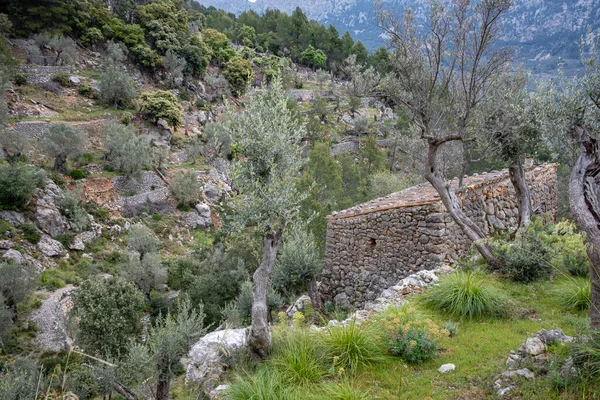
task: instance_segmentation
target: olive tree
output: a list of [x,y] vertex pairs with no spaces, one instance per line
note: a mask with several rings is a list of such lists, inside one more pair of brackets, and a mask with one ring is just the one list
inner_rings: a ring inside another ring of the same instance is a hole
[[131,103],[131,101],[137,97],[138,91],[136,84],[127,72],[117,65],[110,64],[107,69],[100,77],[98,88],[100,98],[104,103],[112,105],[115,108],[123,107]]
[[188,206],[196,204],[199,201],[201,193],[201,186],[198,177],[198,172],[193,169],[189,169],[184,172],[179,172],[170,183],[170,188],[174,198],[177,200],[180,205]]
[[110,164],[119,171],[125,173],[126,177],[131,178],[136,178],[150,162],[150,147],[148,143],[144,138],[136,136],[133,126],[125,125],[120,124],[114,121],[109,121],[103,126],[104,136],[105,158],[109,160]]
[[281,82],[276,80],[270,90],[254,94],[249,97],[246,108],[239,110],[229,109],[226,130],[232,141],[232,148],[236,148],[236,158],[232,161],[231,172],[232,182],[239,194],[233,201],[231,214],[228,221],[230,228],[239,230],[247,226],[257,226],[263,238],[262,260],[253,275],[252,323],[247,339],[249,350],[254,358],[265,359],[272,343],[268,321],[267,290],[284,229],[294,216],[303,196],[298,190],[296,184],[300,176],[300,170],[303,164],[301,139],[306,136],[306,129],[302,122],[297,120],[287,106],[287,97],[281,86]]
[[400,18],[382,9],[378,12],[379,24],[391,38],[390,73],[381,86],[392,99],[407,110],[422,139],[427,144],[424,177],[435,188],[448,212],[456,223],[490,265],[497,266],[498,262],[490,246],[483,240],[486,236],[482,228],[466,215],[450,183],[445,179],[439,155],[445,147],[454,142],[461,144],[473,139],[475,116],[482,102],[496,85],[500,85],[510,60],[510,51],[496,46],[502,16],[506,13],[511,4],[511,0],[483,0],[475,6],[468,0],[460,0],[452,3],[449,9],[437,3],[432,3],[429,17],[425,29],[420,29],[416,26],[412,10],[408,9]]
[[158,289],[167,282],[167,269],[162,263],[159,253],[145,253],[142,258],[133,254],[129,254],[129,259],[127,264],[123,269],[123,278],[130,282],[134,283],[149,301],[151,291]]
[[66,163],[68,157],[82,153],[86,149],[88,137],[84,131],[69,124],[63,123],[57,123],[50,126],[45,132],[40,141],[41,148],[46,155],[54,158],[54,164],[53,169],[62,173],[67,173]]
[[131,227],[127,235],[127,247],[129,250],[136,251],[140,256],[140,260],[143,259],[146,254],[151,253],[155,253],[158,249],[159,241],[150,229],[141,223],[137,223]]
[[170,78],[170,83],[172,87],[177,87],[184,75],[187,64],[185,59],[180,57],[172,50],[168,50],[165,55],[163,62],[163,65],[167,72]]
[[569,207],[578,227],[585,232],[587,244],[586,249],[589,260],[591,286],[590,293],[590,316],[592,330],[600,331],[600,185],[598,179],[600,168],[600,55],[598,51],[600,36],[594,36],[590,53],[582,50],[582,54],[588,54],[583,61],[587,69],[583,76],[564,81],[557,85],[546,83],[538,88],[536,100],[542,105],[541,114],[544,118],[543,126],[546,137],[552,142],[560,160],[571,167],[568,190]]
[[25,155],[29,148],[29,141],[27,137],[21,133],[15,130],[4,130],[0,125],[0,146],[6,155],[9,162],[19,161],[20,158]]

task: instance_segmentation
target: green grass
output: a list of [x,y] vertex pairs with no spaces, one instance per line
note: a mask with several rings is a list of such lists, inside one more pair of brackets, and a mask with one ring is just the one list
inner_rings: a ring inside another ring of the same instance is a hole
[[425,304],[433,309],[439,310],[454,318],[467,319],[473,319],[485,317],[498,317],[505,314],[508,301],[507,297],[497,286],[490,276],[476,271],[459,271],[441,279],[438,285],[431,288],[424,293]]
[[[498,290],[502,290],[510,302],[515,304],[514,313],[503,319],[492,318],[466,319],[460,323],[460,333],[454,337],[444,337],[439,340],[439,351],[434,358],[418,365],[410,365],[401,359],[385,354],[383,349],[377,353],[376,362],[363,363],[361,368],[331,371],[317,382],[298,385],[287,382],[282,376],[282,372],[275,363],[268,362],[259,365],[259,371],[268,366],[262,374],[273,372],[291,391],[295,388],[305,395],[301,398],[317,400],[342,399],[496,399],[493,387],[494,379],[506,369],[505,362],[510,350],[517,350],[522,343],[542,328],[546,330],[560,328],[568,335],[589,332],[589,318],[585,311],[573,311],[568,313],[557,303],[554,293],[560,286],[562,282],[547,282],[531,284],[519,284],[500,281],[495,283]],[[510,396],[516,399],[587,399],[600,398],[600,393],[589,383],[587,390],[593,391],[583,395],[580,388],[571,386],[561,390],[552,378],[539,377],[533,382],[524,384]],[[447,313],[432,309],[426,306],[423,293],[409,297],[411,316],[430,320],[439,326],[448,321]],[[365,330],[358,343],[379,343],[385,333],[375,326]],[[348,349],[348,343],[358,342],[347,338],[358,336],[349,331],[333,330],[336,335],[336,349]],[[400,318],[400,324],[406,310],[389,309],[381,315],[386,319]],[[441,375],[437,370],[444,363],[456,364],[455,372]],[[563,354],[565,349],[553,349],[552,356]],[[244,378],[247,385],[254,379],[256,375]],[[275,329],[275,344],[282,333]],[[322,331],[324,342],[330,333]],[[277,357],[276,346],[272,357]],[[245,397],[227,397],[237,399]]]
[[591,283],[589,278],[580,278],[568,277],[558,284],[556,289],[552,292],[561,306],[570,311],[577,310],[585,310],[589,309],[591,302],[590,296],[591,292]]
[[382,347],[380,341],[376,340],[377,334],[375,328],[366,324],[358,325],[354,321],[345,326],[335,327],[329,328],[322,338],[325,348],[327,354],[333,362],[336,371],[349,369],[355,370],[360,367],[365,367],[375,363],[382,359]]
[[303,330],[299,330],[281,339],[281,343],[275,345],[274,355],[272,362],[286,383],[300,386],[317,382],[324,378],[327,374],[327,368],[323,351],[320,347],[318,339],[315,335]]

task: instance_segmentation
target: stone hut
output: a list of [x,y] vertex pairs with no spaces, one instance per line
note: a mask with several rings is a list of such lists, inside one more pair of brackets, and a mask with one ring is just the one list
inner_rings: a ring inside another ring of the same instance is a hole
[[[328,216],[325,265],[320,288],[324,300],[333,300],[337,296],[347,298],[355,307],[360,307],[367,301],[373,301],[385,289],[392,286],[405,277],[419,270],[432,269],[443,263],[450,263],[468,252],[472,244],[450,217],[436,192],[429,183],[424,183]],[[507,170],[472,175],[464,179],[462,190],[456,192],[466,214],[477,222],[489,234],[507,229],[514,230],[518,222],[518,204]],[[545,164],[526,169],[526,179],[529,185],[535,214],[555,219],[557,212],[557,185],[556,164]],[[452,181],[452,186],[457,187],[458,182]]]

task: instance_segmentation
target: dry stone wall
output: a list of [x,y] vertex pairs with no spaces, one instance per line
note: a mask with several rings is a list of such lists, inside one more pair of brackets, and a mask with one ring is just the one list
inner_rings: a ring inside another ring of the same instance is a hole
[[[471,248],[471,243],[454,222],[431,187],[424,184],[329,216],[326,243],[326,263],[322,276],[320,290],[325,300],[347,297],[354,306],[360,307],[366,302],[373,301],[385,289],[416,271],[433,269],[444,263],[450,263],[466,253]],[[518,222],[518,208],[516,198],[507,171],[477,175],[465,179],[465,188],[457,194],[467,215],[472,218],[489,234],[506,229],[515,229]],[[532,205],[536,214],[552,219],[556,219],[557,205],[556,164],[546,164],[527,169],[526,176],[532,195]]]

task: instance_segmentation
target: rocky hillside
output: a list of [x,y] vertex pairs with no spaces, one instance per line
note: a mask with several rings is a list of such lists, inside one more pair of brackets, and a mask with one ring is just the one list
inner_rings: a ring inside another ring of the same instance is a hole
[[[566,69],[573,74],[577,71],[579,54],[579,38],[586,33],[587,26],[593,30],[599,28],[600,0],[583,0],[574,2],[531,0],[516,0],[504,24],[503,37],[504,44],[516,47],[519,58],[525,59],[525,66],[538,75],[542,75],[555,72],[559,58],[566,62]],[[251,9],[260,13],[268,9],[279,9],[290,14],[298,6],[310,17],[324,24],[331,24],[341,31],[348,30],[356,40],[360,40],[372,51],[385,44],[381,31],[375,24],[373,3],[369,1],[349,0],[315,0],[301,1],[295,0],[283,2],[279,0],[208,0],[201,2],[206,6],[214,6],[237,14]],[[428,12],[427,0],[387,0],[383,2],[385,9],[400,11],[407,8],[412,8],[417,18],[423,20]]]

